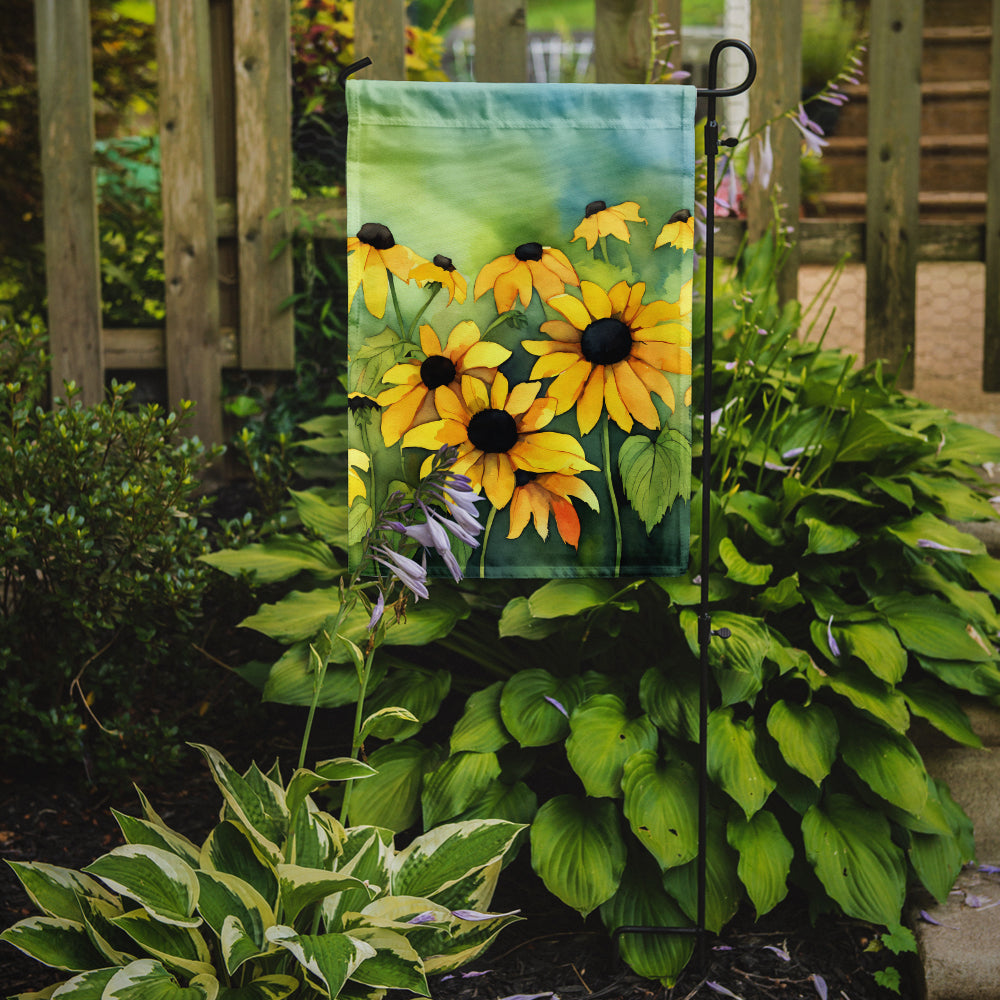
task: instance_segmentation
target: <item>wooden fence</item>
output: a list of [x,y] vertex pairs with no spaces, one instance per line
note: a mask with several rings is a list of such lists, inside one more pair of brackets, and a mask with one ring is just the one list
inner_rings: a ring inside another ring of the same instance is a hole
[[[278,371],[293,367],[293,316],[281,306],[292,290],[291,254],[274,251],[292,234],[290,152],[289,0],[157,0],[157,24],[166,289],[165,329],[109,330],[101,326],[87,0],[36,0],[50,329],[54,387],[75,379],[86,402],[101,398],[106,370],[166,369],[169,401],[187,398],[198,402],[195,432],[205,441],[222,441],[221,370]],[[784,296],[795,295],[798,263],[836,261],[846,252],[867,265],[866,355],[897,363],[911,350],[903,384],[912,384],[917,260],[986,261],[987,275],[982,385],[989,391],[1000,390],[1000,157],[1000,0],[993,0],[987,211],[985,223],[921,223],[918,216],[920,57],[923,3],[916,0],[871,0],[867,212],[865,221],[799,220],[797,210],[783,220],[798,233],[795,249],[780,279]],[[753,0],[751,33],[760,71],[750,94],[751,128],[799,102],[802,0]],[[682,0],[595,0],[595,66],[597,82],[641,82],[645,78],[651,15],[680,25]],[[525,5],[531,0],[474,0],[477,80],[522,81],[526,72]],[[787,120],[774,129],[775,170],[768,189],[748,192],[746,223],[726,219],[715,245],[722,256],[734,249],[745,226],[758,235],[772,218],[771,198],[798,208],[800,136]],[[366,74],[397,80],[404,76],[405,0],[356,0],[356,52],[374,59]],[[344,202],[310,202],[302,206],[314,236],[344,238]]]

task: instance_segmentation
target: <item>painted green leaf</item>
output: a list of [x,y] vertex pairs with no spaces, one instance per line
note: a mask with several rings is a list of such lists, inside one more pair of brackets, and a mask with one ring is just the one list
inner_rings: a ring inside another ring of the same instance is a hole
[[618,798],[622,795],[621,786],[623,767],[627,759],[638,750],[654,750],[658,741],[657,728],[647,715],[630,720],[626,714],[624,701],[614,695],[593,695],[574,709],[570,719],[570,735],[566,742],[566,751],[568,762],[582,782],[587,794],[596,797]]
[[544,746],[563,739],[569,731],[569,716],[584,696],[583,685],[579,677],[559,678],[542,669],[533,668],[518,672],[505,683],[500,699],[501,718],[505,727],[521,746]]
[[847,765],[878,795],[905,811],[919,815],[927,799],[927,774],[920,756],[908,737],[854,717],[850,725],[850,736],[841,741],[840,753]]
[[593,608],[603,606],[612,598],[618,589],[611,581],[603,580],[573,579],[556,579],[546,583],[532,593],[528,598],[528,605],[533,618],[548,619],[576,615]]
[[500,767],[495,752],[482,753],[469,751],[453,754],[436,769],[425,777],[421,799],[424,827],[429,828],[456,817],[471,805],[500,774]]
[[773,564],[754,564],[747,561],[739,552],[735,544],[729,537],[723,537],[719,543],[719,555],[727,569],[727,576],[735,582],[751,586],[763,586],[768,582],[773,570]]
[[691,450],[689,441],[680,431],[667,427],[655,441],[641,434],[629,436],[619,450],[618,459],[619,470],[629,504],[642,520],[647,532],[659,523],[677,498],[689,496],[691,491]]
[[115,897],[104,888],[97,880],[75,870],[39,862],[7,861],[34,905],[46,915],[79,921],[83,918],[79,897],[85,895],[114,902]]
[[737,816],[730,821],[727,827],[727,841],[739,854],[737,873],[746,890],[759,918],[772,909],[788,894],[787,880],[795,850],[784,834],[774,814],[763,809],[749,819]]
[[494,752],[509,743],[511,738],[503,724],[500,709],[500,697],[503,687],[503,681],[498,681],[474,693],[467,699],[463,715],[455,725],[451,736],[450,747],[452,754],[461,751]]
[[885,615],[889,623],[897,632],[904,646],[919,654],[943,660],[967,660],[979,663],[996,659],[996,653],[979,632],[958,613],[935,597],[922,595],[885,595],[874,598],[875,607]]
[[7,942],[43,964],[59,969],[71,971],[81,971],[104,966],[106,963],[100,953],[96,951],[82,923],[64,918],[41,916],[33,916],[20,921],[0,933],[0,941]]
[[376,953],[372,946],[347,934],[333,933],[318,935],[298,935],[291,926],[277,925],[268,929],[267,937],[270,942],[289,951],[304,969],[308,969],[311,975],[328,990],[330,996],[338,996],[346,981],[365,960],[374,957]]
[[823,802],[810,808],[803,819],[802,830],[807,858],[827,892],[849,916],[883,925],[898,924],[905,894],[905,867],[902,852],[892,841],[889,824],[884,816],[847,795],[837,793],[830,796]]
[[352,825],[369,825],[401,832],[414,824],[420,816],[420,796],[425,772],[437,764],[437,753],[415,741],[405,741],[379,748],[369,756],[369,762],[378,774],[352,788],[350,803],[350,819]]
[[164,923],[152,917],[144,909],[137,909],[112,918],[111,922],[140,946],[144,951],[163,962],[169,969],[181,971],[190,976],[212,974],[214,969],[207,944],[201,933],[196,929]]
[[405,356],[407,345],[394,330],[388,327],[374,336],[367,336],[362,346],[352,353],[349,380],[355,391],[374,397],[383,388],[382,381],[384,375]]
[[777,784],[764,770],[757,761],[755,723],[752,717],[742,721],[734,720],[732,707],[714,709],[709,715],[708,724],[707,768],[710,778],[741,807],[748,818],[760,809]]
[[[618,889],[600,908],[600,915],[607,930],[612,933],[619,927],[649,926],[656,927],[688,927],[692,923],[662,887],[655,865],[640,856],[630,858]],[[692,956],[695,938],[689,934],[671,934],[625,933],[619,939],[620,955],[638,975],[659,981],[668,987],[672,986]]]
[[652,749],[635,753],[625,763],[622,784],[624,795],[623,811],[635,836],[664,870],[686,863],[696,856],[698,851],[697,780],[690,766],[676,759],[661,760]]
[[333,579],[345,570],[338,562],[327,543],[320,541],[312,541],[296,536],[272,535],[265,542],[248,544],[238,549],[228,549],[206,554],[198,558],[231,576],[248,575],[254,583],[262,585],[290,579],[300,573],[308,573],[320,580]]
[[968,716],[951,691],[931,679],[909,681],[901,685],[900,689],[911,712],[925,719],[950,738],[963,745],[976,748],[983,746],[982,740],[974,730]]
[[117,971],[107,983],[101,1000],[216,1000],[220,985],[213,975],[201,974],[192,979],[187,987],[180,986],[175,978],[160,962],[149,959],[140,959]]
[[171,852],[142,844],[127,844],[114,849],[85,868],[85,872],[97,876],[113,891],[136,901],[153,917],[165,923],[185,927],[196,927],[202,920],[195,914],[199,893],[198,879],[192,867]]
[[326,542],[346,549],[348,529],[348,508],[344,503],[336,504],[330,503],[318,492],[314,490],[298,491],[290,488],[289,493],[296,512],[303,524]]
[[699,682],[697,672],[683,661],[674,660],[667,673],[662,667],[651,667],[643,675],[640,682],[639,695],[640,705],[658,727],[677,739],[693,741],[698,740],[699,722]]
[[617,805],[606,799],[579,798],[569,795],[552,797],[542,805],[532,825],[530,836],[532,865],[550,892],[585,916],[611,897],[617,890],[625,867],[626,849],[620,832]]
[[809,778],[818,786],[829,773],[835,760],[839,736],[836,720],[832,711],[825,705],[815,702],[808,705],[801,705],[779,699],[772,706],[767,719],[767,730],[778,744],[783,758],[792,767]]
[[836,554],[844,551],[856,544],[860,536],[849,526],[831,524],[816,518],[805,517],[802,522],[808,527],[808,541],[805,554],[824,555]]
[[385,989],[403,989],[422,996],[428,996],[429,992],[421,957],[403,935],[389,929],[371,926],[361,926],[351,930],[351,936],[372,946],[376,955],[363,961],[351,975],[351,979],[367,986]]
[[362,496],[357,496],[349,508],[348,519],[348,540],[349,548],[359,547],[372,527],[374,522],[374,512],[368,500]]

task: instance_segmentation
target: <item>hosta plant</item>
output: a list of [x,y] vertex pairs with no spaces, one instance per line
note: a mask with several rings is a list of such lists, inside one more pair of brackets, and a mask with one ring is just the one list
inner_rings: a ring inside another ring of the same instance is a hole
[[224,802],[220,820],[200,846],[167,826],[141,794],[142,819],[115,813],[126,841],[79,872],[43,863],[10,863],[40,913],[6,929],[0,938],[69,977],[56,987],[32,996],[87,1000],[279,1000],[284,997],[379,998],[396,988],[428,997],[427,975],[454,969],[478,955],[517,914],[487,912],[503,860],[522,827],[500,820],[446,824],[397,850],[391,831],[373,826],[346,827],[317,807],[311,795],[329,782],[368,779],[374,770],[353,758],[339,758],[296,770],[286,785],[275,767],[266,773],[254,765],[241,775],[215,750],[201,746]]

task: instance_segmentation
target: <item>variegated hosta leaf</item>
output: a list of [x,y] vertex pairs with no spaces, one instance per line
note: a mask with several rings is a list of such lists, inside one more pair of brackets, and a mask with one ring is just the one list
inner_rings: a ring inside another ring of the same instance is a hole
[[102,1000],[216,1000],[219,993],[219,984],[216,978],[210,974],[195,976],[186,988],[179,985],[175,977],[157,961],[143,958],[118,971],[109,981],[102,996]]
[[762,809],[749,819],[738,816],[730,820],[727,829],[728,843],[740,853],[737,872],[759,917],[768,912],[788,894],[787,879],[795,850],[783,833],[775,815]]
[[377,773],[373,767],[353,758],[335,758],[317,764],[313,770],[303,768],[296,770],[289,782],[285,795],[286,806],[289,814],[294,815],[306,798],[318,789],[333,781],[351,780],[371,777]]
[[283,1000],[293,995],[300,985],[300,980],[291,976],[280,974],[273,974],[259,977],[251,982],[238,987],[223,987],[219,994],[217,1000]]
[[504,726],[523,747],[548,745],[564,738],[569,730],[569,715],[585,695],[581,679],[577,677],[561,679],[542,669],[529,669],[518,672],[505,683],[500,700],[501,715]]
[[[613,933],[618,927],[687,927],[693,924],[663,888],[653,860],[638,855],[630,859],[616,893],[600,907],[600,915],[607,930]],[[690,934],[626,934],[619,936],[620,955],[637,974],[672,986],[692,955],[695,937]]]
[[202,935],[194,929],[160,922],[149,915],[145,910],[138,909],[113,918],[112,923],[123,931],[148,953],[159,959],[168,967],[179,969],[190,975],[208,974],[213,972],[210,952]]
[[[264,931],[276,922],[273,910],[264,898],[248,883],[226,873],[199,871],[198,876],[200,887],[199,912],[218,937],[222,940],[224,927],[228,920],[238,920],[243,937],[249,938],[257,953],[266,950]],[[227,970],[231,975],[247,956],[243,957],[234,965],[230,965],[229,959],[231,948],[227,952]]]
[[111,809],[127,843],[142,844],[159,848],[175,854],[192,867],[197,867],[200,849],[186,837],[162,825],[148,820],[135,818]]
[[74,972],[101,967],[106,964],[100,953],[96,951],[82,923],[64,918],[41,916],[33,916],[20,921],[0,933],[0,941],[7,942],[43,964],[56,968]]
[[360,926],[350,932],[352,938],[363,941],[375,949],[375,955],[363,961],[351,975],[351,979],[368,986],[389,989],[404,989],[422,996],[430,996],[421,957],[403,935],[389,929],[369,926]]
[[200,864],[201,870],[222,872],[234,876],[251,885],[273,908],[277,905],[278,891],[277,875],[272,864],[249,835],[243,825],[232,821],[224,821],[215,827],[202,846]]
[[331,933],[319,935],[298,935],[290,926],[276,925],[266,932],[269,941],[289,951],[312,980],[319,983],[332,997],[337,996],[347,980],[364,961],[375,956],[375,949],[365,942],[342,933]]
[[228,807],[234,815],[246,828],[267,858],[273,863],[277,863],[281,854],[279,846],[287,832],[288,817],[284,789],[258,772],[248,772],[248,776],[240,776],[217,751],[205,745],[194,744],[203,754],[208,762],[215,781]]
[[614,894],[619,885],[626,861],[626,847],[621,835],[617,806],[609,800],[562,795],[550,799],[541,806],[532,825],[530,834],[532,866],[552,893],[585,916]]
[[628,758],[637,751],[654,749],[658,741],[658,730],[647,715],[632,720],[626,714],[624,701],[613,695],[592,695],[572,712],[570,723],[571,734],[566,742],[566,754],[570,765],[581,780],[588,796],[618,798],[622,795],[621,787],[623,767]]
[[625,764],[622,782],[624,797],[623,811],[636,837],[656,860],[662,870],[688,863],[698,852],[697,782],[690,765],[677,760],[660,760],[654,751],[648,750],[634,754]]
[[501,820],[481,820],[446,824],[417,837],[394,858],[391,884],[393,893],[433,898],[463,878],[500,860],[510,848],[522,826]]
[[294,815],[288,843],[284,846],[286,859],[292,863],[311,868],[328,869],[334,868],[344,839],[344,830],[338,820],[314,806],[311,799],[307,799],[303,807],[298,809]]
[[421,798],[424,826],[429,828],[454,818],[478,799],[492,782],[499,777],[501,770],[495,752],[461,752],[450,756],[434,771],[426,775]]
[[78,898],[84,895],[102,899],[112,903],[117,900],[96,879],[75,870],[38,862],[8,861],[9,865],[36,907],[46,915],[78,921],[84,918]]
[[462,716],[455,725],[451,736],[450,749],[452,754],[462,751],[495,752],[510,742],[511,738],[503,724],[500,708],[500,696],[504,685],[502,681],[498,681],[468,697]]
[[464,919],[462,915],[469,911],[453,910],[454,922],[448,935],[441,934],[442,939],[432,953],[424,956],[424,969],[427,974],[439,974],[455,970],[478,958],[490,945],[503,928],[522,918],[515,912],[500,914],[480,914],[474,919]]
[[33,998],[53,997],[57,1000],[101,1000],[106,986],[119,970],[119,965],[85,972],[73,977],[60,985],[53,992],[51,987],[42,993],[20,994],[10,1000],[29,1000]]
[[105,964],[123,966],[140,957],[139,950],[133,941],[112,922],[124,912],[120,902],[110,903],[103,899],[87,896],[80,899],[85,924],[93,944],[105,957]]
[[86,867],[85,871],[98,877],[113,891],[136,901],[154,918],[164,923],[185,927],[197,927],[202,920],[195,913],[199,891],[198,880],[192,867],[172,852],[142,844],[126,844],[113,850]]
[[305,907],[324,899],[333,894],[349,889],[360,889],[369,893],[369,898],[374,895],[374,891],[368,889],[360,879],[335,871],[326,871],[285,864],[279,864],[277,868],[279,879],[282,909],[285,919],[293,921]]
[[707,767],[710,778],[739,804],[748,818],[761,808],[777,784],[758,763],[756,752],[756,735],[753,717],[741,722],[734,719],[732,706],[713,710],[708,719]]
[[833,712],[826,706],[816,701],[806,706],[778,699],[772,706],[766,722],[768,731],[778,744],[783,758],[792,767],[809,778],[818,786],[829,773],[835,759],[839,737],[839,730]]
[[322,905],[324,923],[327,930],[343,929],[342,922],[343,914],[362,910],[371,901],[371,892],[385,892],[389,886],[392,851],[391,832],[373,827],[352,827],[347,832],[337,869],[344,875],[350,875],[360,880],[367,888],[347,889],[324,899]]
[[889,824],[882,813],[865,806],[848,795],[837,793],[829,796],[821,803],[810,808],[803,819],[802,827],[806,856],[830,897],[834,899],[848,916],[882,925],[892,925],[899,922],[905,891],[905,866],[901,849],[893,843]]

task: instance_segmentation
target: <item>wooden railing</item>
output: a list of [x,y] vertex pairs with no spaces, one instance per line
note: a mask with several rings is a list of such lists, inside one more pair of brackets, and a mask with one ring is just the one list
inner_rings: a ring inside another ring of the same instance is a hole
[[[190,398],[198,403],[195,431],[206,441],[222,441],[221,369],[276,370],[293,366],[293,316],[282,304],[292,290],[291,254],[276,251],[291,235],[291,197],[289,0],[157,0],[166,287],[165,329],[106,330],[101,325],[87,0],[36,0],[53,385],[75,380],[87,402],[101,398],[106,369],[166,369],[169,401]],[[903,384],[912,384],[917,261],[929,260],[986,261],[983,388],[1000,391],[1000,169],[1000,0],[992,2],[990,162],[986,223],[920,223],[917,205],[922,5],[914,0],[870,0],[868,213],[864,222],[798,219],[800,135],[789,121],[778,121],[772,131],[776,166],[768,188],[748,191],[746,221],[725,220],[716,245],[720,254],[732,253],[745,227],[759,235],[773,217],[773,199],[785,205],[783,221],[798,238],[780,281],[783,295],[794,296],[799,262],[835,262],[847,252],[867,269],[866,355],[897,363],[910,351]],[[750,94],[750,131],[798,102],[802,0],[753,0],[751,33],[760,71]],[[646,77],[651,16],[681,24],[681,0],[595,0],[595,80],[641,83]],[[477,80],[524,81],[526,70],[525,0],[475,0]],[[365,73],[391,79],[404,77],[405,0],[356,0],[356,51],[375,63]],[[315,237],[344,238],[344,203],[312,201],[300,206]]]

